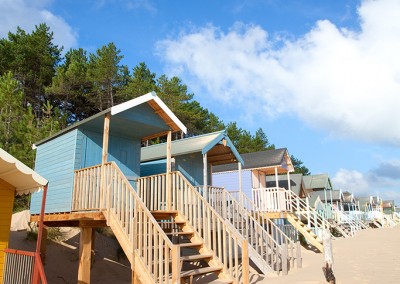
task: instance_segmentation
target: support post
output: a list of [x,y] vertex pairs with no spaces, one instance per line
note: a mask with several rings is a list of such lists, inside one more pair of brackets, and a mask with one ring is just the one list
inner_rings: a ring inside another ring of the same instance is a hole
[[249,273],[249,261],[248,244],[248,240],[244,239],[242,243],[242,283],[245,284],[249,284],[249,278],[250,280]]
[[171,198],[172,194],[171,189],[172,191],[171,184],[171,150],[172,136],[172,132],[168,130],[167,139],[167,143],[166,148],[167,146],[166,152],[167,156],[166,167],[166,206],[167,211],[172,209],[172,202]]
[[81,227],[80,240],[79,262],[78,273],[78,284],[89,284],[90,282],[91,255],[91,250],[92,246],[91,242],[92,240],[92,228],[90,227]]
[[238,164],[238,171],[239,177],[238,176],[239,180],[238,178],[239,182],[239,191],[242,192],[242,165],[239,161]]
[[47,226],[43,226],[42,231],[42,236],[40,248],[40,255],[42,262],[43,265],[45,265],[46,258],[47,244],[47,240],[48,228]]
[[[40,254],[41,250],[42,241],[43,235],[44,223],[43,225],[44,219],[45,208],[47,193],[48,185],[46,184],[43,188],[42,202],[41,206],[40,219],[38,229],[38,235],[36,247],[36,255]],[[34,270],[32,283],[39,283],[39,271],[38,269],[42,268],[42,263],[40,264],[36,263],[41,261],[41,258],[37,258],[39,259],[39,261],[35,261],[35,265]],[[47,230],[44,237],[47,239]]]
[[107,163],[108,153],[109,135],[110,117],[110,113],[106,113],[104,119],[103,139],[102,152],[102,157],[101,178],[101,182],[100,203],[100,209],[104,209],[104,200],[106,196],[106,186],[105,173],[105,169],[104,165]]
[[283,275],[287,275],[288,273],[288,246],[286,242],[286,241],[281,245],[282,249],[281,259],[282,263],[282,273]]
[[91,243],[91,267],[92,267],[95,261],[95,238],[96,240],[95,235],[96,231],[95,228],[92,228]]
[[208,178],[207,163],[208,165],[207,157],[207,153],[204,153],[203,156],[203,188],[204,196],[208,202],[209,201],[210,201],[209,197],[209,193],[207,192]]
[[301,244],[299,238],[296,243],[296,256],[297,268],[302,268],[302,264],[301,251]]
[[181,271],[180,258],[180,248],[178,245],[174,245],[172,248],[172,283],[180,283],[180,275]]

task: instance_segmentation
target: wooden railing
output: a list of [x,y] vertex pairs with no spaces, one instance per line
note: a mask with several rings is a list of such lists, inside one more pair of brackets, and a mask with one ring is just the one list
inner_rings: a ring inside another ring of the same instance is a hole
[[[330,229],[331,227],[330,223],[308,204],[308,199],[303,200],[292,191],[281,188],[261,188],[257,189],[253,189],[253,198],[255,206],[260,212],[294,212],[300,220],[306,220],[306,225],[317,235],[321,238],[324,229]],[[267,199],[271,197],[271,201]],[[245,203],[244,206],[248,206]]]
[[196,188],[221,216],[230,221],[233,226],[249,241],[249,244],[255,254],[252,259],[265,274],[269,268],[277,271],[282,270],[282,274],[287,274],[289,262],[294,267],[294,260],[298,257],[296,249],[300,249],[277,225],[270,220],[257,220],[252,212],[245,209],[231,193],[223,188],[208,186],[200,186]]
[[[140,178],[137,180],[138,192],[143,201],[150,210],[163,210],[168,207],[173,210],[179,210],[187,219],[190,224],[204,241],[206,247],[212,249],[217,260],[221,262],[224,273],[230,275],[233,279],[235,283],[248,283],[249,279],[248,270],[243,262],[242,273],[239,269],[239,264],[243,261],[248,261],[247,249],[248,245],[247,240],[206,201],[201,194],[197,192],[187,179],[179,172],[171,172],[169,179],[166,174],[157,175]],[[170,180],[170,185],[166,180]],[[239,256],[241,254],[241,261]]]
[[253,188],[252,191],[253,195],[253,199],[257,208],[258,208],[264,212],[280,212],[291,211],[290,205],[291,204],[287,202],[290,197],[289,194],[290,192],[284,188],[274,187],[269,188]]
[[[149,210],[140,198],[122,172],[114,162],[106,163],[106,164],[79,170],[75,172],[75,187],[74,194],[73,211],[91,210],[95,209],[99,210],[104,209],[106,219],[131,262],[133,270],[137,273],[143,273],[143,269],[148,273],[142,277],[149,276],[152,283],[179,283],[180,267],[179,262],[180,254],[179,247],[172,244],[172,243],[154,218]],[[101,183],[101,175],[104,179]]]
[[39,253],[23,251],[11,249],[4,249],[5,255],[5,260],[3,268],[3,280],[2,284],[48,284],[45,276],[42,262]]
[[308,198],[304,201],[292,191],[290,191],[289,198],[290,205],[289,205],[292,210],[292,212],[296,214],[299,219],[305,220],[308,227],[313,230],[316,235],[322,240],[322,231],[331,229],[331,224],[324,218],[314,209],[310,206]]

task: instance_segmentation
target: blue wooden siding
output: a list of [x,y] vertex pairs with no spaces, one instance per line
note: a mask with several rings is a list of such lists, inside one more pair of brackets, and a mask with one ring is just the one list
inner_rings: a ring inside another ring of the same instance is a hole
[[[229,191],[234,191],[239,190],[239,176],[238,171],[233,171],[231,172],[213,173],[212,178],[212,185],[214,186],[223,187]],[[252,199],[252,190],[251,171],[249,170],[242,170],[242,190],[248,197]]]
[[[140,174],[140,139],[131,139],[110,135],[108,151],[108,161],[114,161],[119,167],[126,177],[130,180],[136,179]],[[80,168],[83,168],[101,164],[102,156],[102,146],[103,134],[101,133],[90,131],[85,129],[81,131],[82,135],[78,135],[79,140],[76,144],[81,144],[81,147],[77,154],[76,164],[80,163]]]
[[[73,176],[75,164],[75,157],[77,130],[73,130],[46,143],[38,146],[36,156],[35,167],[35,171],[47,179],[49,183],[46,206],[46,213],[63,212],[71,211],[73,180]],[[39,214],[41,205],[42,192],[32,194],[30,211],[31,209],[31,214]]]
[[[204,184],[203,179],[203,157],[201,153],[193,153],[191,154],[183,155],[175,157],[175,169],[183,174],[188,180],[192,185],[197,186]],[[209,176],[208,184],[210,184],[211,177],[210,175],[211,171],[209,166],[208,168],[208,178]]]

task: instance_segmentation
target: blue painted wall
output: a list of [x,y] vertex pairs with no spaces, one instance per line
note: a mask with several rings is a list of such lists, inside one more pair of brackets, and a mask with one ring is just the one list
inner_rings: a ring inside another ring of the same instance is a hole
[[[212,185],[220,187],[223,187],[229,191],[234,191],[239,190],[239,176],[238,171],[233,171],[231,172],[213,173],[212,176]],[[251,200],[252,198],[252,186],[251,171],[249,170],[242,170],[242,190]]]
[[[63,212],[71,211],[72,197],[73,177],[75,165],[76,144],[78,132],[77,130],[73,130],[44,144],[38,146],[36,154],[35,171],[45,178],[49,181],[49,185],[46,204],[46,213]],[[31,209],[31,214],[39,214],[41,205],[42,192],[32,194],[30,211]]]
[[[49,185],[46,206],[46,213],[67,212],[71,211],[73,188],[74,170],[101,164],[102,154],[102,133],[95,132],[85,129],[75,129],[45,143],[37,147],[35,170],[49,181]],[[115,161],[121,170],[135,188],[134,179],[140,176],[140,139],[129,139],[110,135],[108,161]],[[42,193],[33,193],[31,201],[31,214],[39,214],[40,212]]]

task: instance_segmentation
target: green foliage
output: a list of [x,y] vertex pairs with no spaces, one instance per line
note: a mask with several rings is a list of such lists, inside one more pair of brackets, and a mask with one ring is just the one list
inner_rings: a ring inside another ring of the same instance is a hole
[[44,92],[44,88],[50,84],[55,73],[55,69],[60,59],[60,55],[62,49],[52,43],[53,35],[48,26],[44,24],[39,24],[31,34],[26,33],[25,31],[18,27],[16,33],[8,33],[8,39],[0,39],[0,76],[8,72],[12,72],[21,85],[25,95],[24,107],[31,106],[37,118],[41,116],[41,104],[45,101]]
[[293,173],[300,173],[304,175],[311,175],[311,172],[309,170],[303,163],[300,159],[298,159],[292,155],[291,154],[291,158],[294,168],[295,168],[295,172]]
[[238,127],[236,122],[231,122],[226,125],[226,130],[229,137],[232,141],[239,153],[248,153],[267,150],[270,149],[275,149],[275,146],[272,144],[270,144],[267,137],[261,128],[257,130],[254,136],[248,131]]

